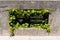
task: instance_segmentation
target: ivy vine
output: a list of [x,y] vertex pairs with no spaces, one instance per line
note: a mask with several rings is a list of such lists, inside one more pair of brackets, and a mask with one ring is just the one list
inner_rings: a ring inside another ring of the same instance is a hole
[[[47,14],[49,14],[51,12],[47,9],[40,9],[42,10],[36,9],[24,9],[26,10],[22,9],[20,10],[14,9],[10,9],[8,10],[9,14],[9,19],[10,31],[12,33],[12,37],[14,34],[13,34],[15,29],[19,28],[32,28],[32,27],[37,28],[42,28],[47,30],[47,32],[50,32],[50,28],[48,22],[48,18],[44,18],[41,20],[40,21],[41,23],[36,24],[32,23],[31,22],[30,27],[28,26],[30,25],[26,22],[21,24],[17,19],[18,18],[30,18],[34,17],[34,16],[38,18],[39,17],[40,17],[44,16],[45,17],[44,15]],[[23,20],[18,19],[21,21]],[[46,15],[46,16],[47,16],[48,15]]]

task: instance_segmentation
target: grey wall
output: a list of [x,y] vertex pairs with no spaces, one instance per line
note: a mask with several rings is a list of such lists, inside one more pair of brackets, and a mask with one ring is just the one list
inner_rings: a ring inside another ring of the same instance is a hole
[[1,1],[60,1],[60,0],[0,0]]
[[49,16],[49,22],[51,30],[51,32],[49,33],[46,32],[46,30],[34,28],[25,29],[21,28],[23,29],[19,29],[15,30],[15,35],[25,35],[36,36],[40,35],[38,36],[52,36],[50,35],[55,36],[60,36],[60,1],[0,1],[0,35],[4,36],[5,34],[6,36],[9,35],[9,29],[8,18],[9,18],[7,10],[11,8],[20,9],[50,9],[51,13]]

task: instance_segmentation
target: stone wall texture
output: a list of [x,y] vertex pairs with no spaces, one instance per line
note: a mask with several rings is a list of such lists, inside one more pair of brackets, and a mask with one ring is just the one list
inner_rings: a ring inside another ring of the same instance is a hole
[[37,0],[24,0],[26,1],[22,0],[15,0],[17,1],[11,0],[10,1],[6,0],[2,1],[4,0],[0,0],[0,35],[3,36],[8,36],[9,34],[9,26],[10,28],[8,21],[9,18],[7,10],[12,8],[19,9],[50,9],[51,14],[49,16],[49,22],[51,30],[51,32],[49,33],[46,32],[46,30],[35,28],[27,28],[29,29],[24,28],[20,29],[20,28],[15,30],[15,32],[14,32],[16,36],[23,36],[21,35],[30,36],[60,36],[60,1],[58,0],[52,0],[54,1],[50,0],[41,0],[43,1],[39,0],[35,1]]

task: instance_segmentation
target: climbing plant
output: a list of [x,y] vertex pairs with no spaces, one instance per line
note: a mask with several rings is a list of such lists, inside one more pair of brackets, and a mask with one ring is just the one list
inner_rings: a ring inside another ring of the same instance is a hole
[[[10,9],[8,10],[9,14],[9,22],[10,28],[10,32],[13,33],[15,29],[20,28],[34,28],[32,27],[37,28],[42,28],[47,30],[47,32],[50,32],[50,28],[48,23],[48,19],[50,11],[47,9],[23,9],[19,10],[15,9]],[[35,20],[35,21],[34,22],[34,20]],[[37,21],[38,21],[38,22],[37,23]]]

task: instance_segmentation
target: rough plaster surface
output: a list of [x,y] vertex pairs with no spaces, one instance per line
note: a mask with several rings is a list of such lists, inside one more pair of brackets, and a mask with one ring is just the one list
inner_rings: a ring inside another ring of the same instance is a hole
[[23,35],[28,36],[28,35],[31,36],[45,36],[43,35],[48,36],[48,32],[47,34],[46,30],[44,30],[40,28],[41,29],[37,28],[19,28],[21,29],[16,29],[15,34],[15,36],[20,36],[18,35],[25,36]]
[[60,1],[60,0],[0,0],[1,1]]
[[15,30],[15,35],[21,35],[22,36],[23,35],[28,36],[26,35],[33,36],[51,36],[49,35],[56,36],[60,36],[60,1],[0,1],[0,35],[4,35],[2,36],[7,35],[9,35],[9,29],[8,18],[9,18],[7,10],[11,8],[22,9],[50,9],[51,13],[49,16],[49,22],[51,30],[51,33],[47,33],[45,30],[32,28],[30,29],[19,29]]

